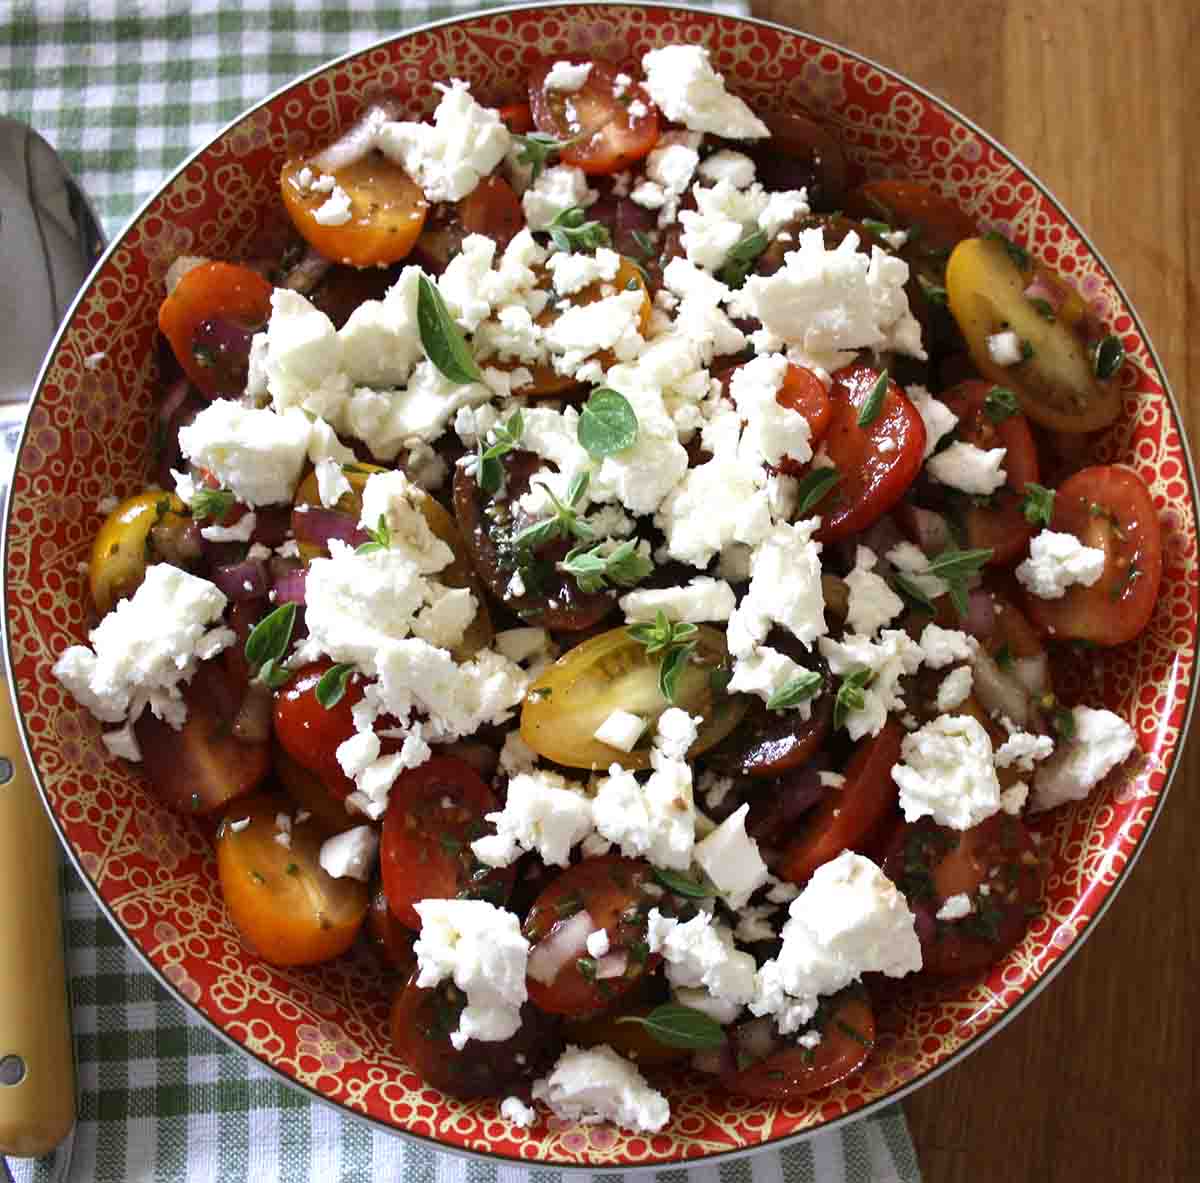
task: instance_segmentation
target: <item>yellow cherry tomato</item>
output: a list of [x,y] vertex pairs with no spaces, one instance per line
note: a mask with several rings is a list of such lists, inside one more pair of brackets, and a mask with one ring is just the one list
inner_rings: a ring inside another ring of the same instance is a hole
[[148,491],[127,499],[108,515],[93,543],[88,573],[90,591],[98,613],[102,616],[109,612],[119,600],[132,595],[140,585],[145,575],[150,529],[160,522],[174,526],[182,525],[187,521],[185,505],[173,494],[157,491]]

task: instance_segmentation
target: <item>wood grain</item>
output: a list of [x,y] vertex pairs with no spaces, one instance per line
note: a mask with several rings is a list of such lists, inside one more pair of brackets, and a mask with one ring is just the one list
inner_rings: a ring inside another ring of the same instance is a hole
[[[905,74],[957,107],[1012,149],[1077,217],[1121,280],[1147,328],[1185,411],[1191,439],[1200,438],[1200,198],[1200,69],[1200,3],[1190,0],[1138,4],[1123,0],[912,0],[755,0],[754,13],[843,44]],[[1200,1141],[1194,1128],[1198,1109],[1200,894],[1195,888],[1196,843],[1200,830],[1200,743],[1192,742],[1149,847],[1097,930],[1058,979],[1020,1018],[964,1063],[911,1096],[906,1105],[926,1183],[1134,1183],[1200,1180]]]

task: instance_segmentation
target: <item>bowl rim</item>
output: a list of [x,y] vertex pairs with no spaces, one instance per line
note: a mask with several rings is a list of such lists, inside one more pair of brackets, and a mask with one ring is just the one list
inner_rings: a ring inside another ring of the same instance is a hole
[[[331,1098],[291,1076],[237,1040],[171,983],[132,937],[89,878],[52,807],[35,761],[14,675],[7,600],[12,499],[6,495],[0,529],[0,560],[3,564],[0,623],[4,672],[25,758],[60,847],[101,912],[157,983],[227,1046],[254,1060],[278,1081],[338,1113],[395,1137],[411,1139],[436,1151],[473,1160],[555,1170],[575,1175],[613,1171],[632,1176],[647,1176],[653,1172],[721,1163],[790,1147],[865,1118],[895,1104],[955,1066],[1005,1028],[1061,973],[1102,919],[1147,846],[1182,761],[1200,689],[1196,660],[1200,655],[1200,629],[1194,625],[1191,640],[1193,666],[1177,742],[1161,788],[1141,836],[1093,914],[1042,976],[983,1030],[970,1035],[941,1063],[855,1110],[813,1126],[756,1145],[653,1164],[588,1164],[555,1162],[446,1144],[427,1134],[405,1130]],[[1117,293],[1149,355],[1178,432],[1187,475],[1188,496],[1194,519],[1200,523],[1200,489],[1183,413],[1146,326],[1106,258],[1070,212],[1040,177],[995,137],[945,99],[896,70],[832,40],[764,18],[669,0],[605,0],[604,7],[681,11],[718,20],[739,22],[802,38],[882,72],[961,123],[1026,176],[1076,233]],[[170,184],[244,120],[289,91],[342,64],[405,38],[486,17],[538,10],[567,10],[597,7],[597,0],[536,0],[532,3],[501,5],[422,22],[326,60],[293,77],[234,116],[185,157],[134,210],[109,241],[75,295],[44,356],[26,406],[31,410],[40,396],[47,374],[84,298],[101,271],[130,230]],[[14,476],[21,462],[30,431],[28,413],[13,461]]]

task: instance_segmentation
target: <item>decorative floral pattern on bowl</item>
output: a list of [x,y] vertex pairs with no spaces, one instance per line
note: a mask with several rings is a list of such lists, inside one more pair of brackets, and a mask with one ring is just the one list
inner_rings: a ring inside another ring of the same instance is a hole
[[[12,489],[6,560],[9,649],[28,741],[40,780],[67,843],[104,905],[167,983],[249,1052],[303,1086],[371,1120],[452,1147],[547,1163],[662,1165],[749,1148],[810,1130],[887,1100],[973,1046],[1061,963],[1103,908],[1146,834],[1179,753],[1190,701],[1197,619],[1197,535],[1193,493],[1180,420],[1140,325],[1107,271],[1060,207],[1012,158],[943,105],[874,64],[802,35],[736,18],[683,10],[600,5],[481,14],[410,33],[321,70],[246,115],[172,177],[113,247],[75,310],[37,395]],[[880,1007],[880,1046],[863,1072],[807,1100],[772,1104],[725,1096],[696,1076],[681,1076],[670,1090],[674,1119],[655,1137],[542,1119],[524,1131],[499,1118],[497,1102],[450,1100],[423,1083],[392,1053],[387,1034],[388,994],[375,962],[363,954],[309,972],[272,969],[245,950],[222,908],[209,834],[168,812],[131,768],[106,757],[95,721],[66,695],[49,671],[59,652],[86,637],[89,608],[84,573],[102,496],[139,492],[147,479],[154,424],[156,311],[167,266],[182,253],[234,259],[280,221],[277,174],[288,151],[322,144],[380,91],[399,97],[413,118],[433,109],[435,78],[464,77],[485,102],[516,96],[530,64],[545,55],[581,52],[620,59],[678,40],[705,44],[734,89],[762,110],[804,109],[833,124],[859,176],[905,176],[930,182],[989,227],[1001,228],[1071,279],[1125,345],[1125,417],[1099,448],[1102,456],[1132,464],[1148,482],[1165,523],[1164,590],[1151,625],[1135,644],[1102,658],[1085,653],[1060,680],[1132,719],[1146,755],[1138,772],[1111,779],[1078,808],[1057,810],[1036,827],[1053,858],[1045,910],[1018,947],[984,976],[943,985],[900,985]],[[105,357],[95,370],[84,361],[98,351]]]

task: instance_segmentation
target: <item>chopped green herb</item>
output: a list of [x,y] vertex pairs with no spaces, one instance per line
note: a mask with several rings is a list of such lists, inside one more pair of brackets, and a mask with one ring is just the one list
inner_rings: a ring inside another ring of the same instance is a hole
[[918,275],[918,280],[925,297],[930,304],[945,306],[948,302],[948,294],[945,287],[932,281],[921,275]]
[[606,543],[600,543],[589,549],[586,544],[572,549],[560,565],[561,569],[573,576],[582,592],[591,593],[602,590],[610,584],[623,587],[633,587],[653,571],[653,562],[638,549],[638,540],[634,538],[625,541],[605,553]]
[[381,512],[376,528],[366,528],[369,540],[357,547],[355,553],[361,555],[367,555],[388,549],[391,545],[390,529],[384,516]]
[[739,240],[729,251],[725,262],[717,273],[717,278],[731,288],[738,288],[742,286],[758,258],[764,253],[769,244],[768,236],[761,230],[757,230]]
[[592,458],[601,459],[621,452],[633,446],[638,436],[638,421],[635,411],[624,395],[610,387],[596,387],[592,392],[580,415],[577,431],[578,441]]
[[873,424],[881,413],[885,396],[889,385],[889,372],[885,369],[880,374],[859,411],[857,422],[859,427],[867,427]]
[[658,674],[658,688],[663,697],[672,704],[676,704],[676,690],[679,677],[687,665],[696,647],[694,641],[665,652],[660,662]]
[[1055,706],[1052,719],[1054,730],[1061,739],[1069,741],[1075,738],[1076,732],[1076,726],[1073,712],[1061,706]]
[[277,690],[289,681],[291,674],[274,659],[270,659],[262,664],[257,675],[258,680],[273,690]]
[[344,696],[350,675],[355,671],[352,663],[340,663],[334,665],[324,673],[318,682],[314,692],[319,705],[328,710],[338,704]]
[[836,467],[828,465],[812,468],[799,483],[797,489],[798,500],[797,517],[803,517],[809,514],[832,490],[843,478]]
[[1045,320],[1049,322],[1055,321],[1056,317],[1055,310],[1048,300],[1038,297],[1030,297],[1029,302],[1038,314]]
[[781,710],[796,706],[818,694],[823,687],[824,681],[823,676],[818,671],[805,671],[768,696],[766,705],[769,710]]
[[[191,503],[191,511],[193,519],[200,521],[211,519],[222,520],[237,501],[232,491],[223,488],[217,489],[201,488],[194,493]],[[159,510],[160,518],[163,511]]]
[[550,237],[556,248],[567,253],[577,250],[593,252],[596,248],[609,245],[610,237],[608,229],[599,221],[587,221],[583,207],[573,206],[558,213],[547,228]]
[[596,980],[596,974],[597,968],[595,959],[588,956],[582,956],[577,959],[576,964],[582,977],[589,983],[594,983]]
[[1019,404],[1015,394],[1012,390],[999,386],[993,386],[985,397],[984,404],[984,411],[988,419],[995,423],[1000,423],[1019,412]]
[[892,582],[896,590],[903,596],[932,612],[936,612],[936,608],[931,598],[911,576],[903,572],[897,571],[892,574]]
[[627,631],[631,637],[644,645],[648,655],[653,655],[679,645],[694,638],[698,630],[696,624],[670,621],[665,613],[659,609],[654,622],[640,622],[628,626]]
[[1003,671],[1010,670],[1013,666],[1014,660],[1009,643],[1003,643],[994,656],[994,660],[997,666]]
[[297,608],[296,603],[287,603],[276,608],[254,626],[247,638],[244,651],[245,659],[252,670],[258,670],[269,662],[274,663],[282,660],[290,643],[294,627]]
[[733,674],[729,669],[722,667],[714,667],[709,672],[708,679],[710,688],[717,694],[724,694],[727,690]]
[[426,275],[422,274],[418,277],[417,318],[421,345],[429,360],[440,373],[450,381],[461,385],[482,382],[482,373],[467,345],[462,332],[451,316],[439,289]]
[[1021,505],[1022,512],[1028,522],[1033,525],[1049,526],[1053,515],[1056,491],[1032,482],[1027,482]]
[[655,1008],[646,1016],[629,1015],[616,1019],[618,1023],[637,1023],[643,1026],[658,1042],[671,1047],[698,1050],[719,1048],[725,1040],[724,1030],[716,1020],[701,1011],[674,1003],[666,1003]]
[[583,138],[583,134],[566,140],[559,140],[544,132],[536,131],[523,134],[515,134],[511,137],[517,146],[516,153],[518,162],[531,168],[530,180],[535,181],[547,164],[549,157],[576,143]]
[[266,881],[263,875],[258,870],[251,869],[249,872],[249,876],[255,884],[263,885]]
[[298,874],[299,870],[298,864],[294,862],[289,862],[285,868],[285,873],[290,876],[294,876]]
[[864,709],[866,701],[864,690],[873,678],[873,672],[865,667],[850,672],[842,678],[835,697],[833,722],[835,729],[842,726],[851,712]]
[[1026,339],[1021,339],[1021,353],[1023,361],[1027,361],[1032,360],[1035,355],[1035,351],[1031,342]]
[[503,482],[503,469],[499,459],[517,448],[523,435],[524,425],[521,409],[517,409],[506,423],[497,426],[492,432],[493,440],[485,449],[482,437],[478,442],[477,481],[482,491],[491,494],[498,492]]
[[1120,600],[1125,593],[1142,574],[1141,570],[1134,561],[1129,561],[1123,571],[1121,577],[1110,593],[1110,598],[1114,601]]
[[586,521],[580,519],[576,507],[584,495],[590,481],[590,475],[586,470],[573,477],[567,491],[567,502],[562,502],[544,482],[533,482],[542,488],[552,504],[552,516],[524,527],[514,537],[514,543],[520,547],[537,548],[558,538],[573,537],[584,540],[591,540],[593,533]]
[[892,233],[894,228],[887,222],[870,218],[865,218],[861,220],[861,224],[864,228],[877,237]]
[[1107,380],[1111,378],[1119,371],[1125,360],[1125,351],[1123,343],[1118,336],[1110,334],[1097,343],[1093,356],[1093,364],[1096,375],[1102,380]]
[[858,1029],[847,1023],[843,1020],[837,1019],[834,1024],[838,1030],[852,1039],[864,1047],[869,1049],[874,1047],[874,1040],[867,1039]]
[[655,880],[662,886],[673,893],[682,897],[696,899],[705,899],[715,897],[718,893],[714,884],[702,872],[698,880],[681,873],[656,867],[652,869]]
[[1022,247],[1014,242],[1001,232],[993,229],[985,234],[986,239],[1000,243],[1003,247],[1016,267],[1023,271],[1028,268],[1030,261],[1028,252]]
[[966,617],[967,611],[967,582],[981,571],[994,553],[992,548],[962,549],[948,548],[929,562],[925,570],[920,574],[937,576],[947,583],[949,595],[960,616]]
[[560,918],[565,918],[576,914],[583,909],[583,902],[581,894],[577,891],[572,891],[560,899],[555,906],[555,910]]

